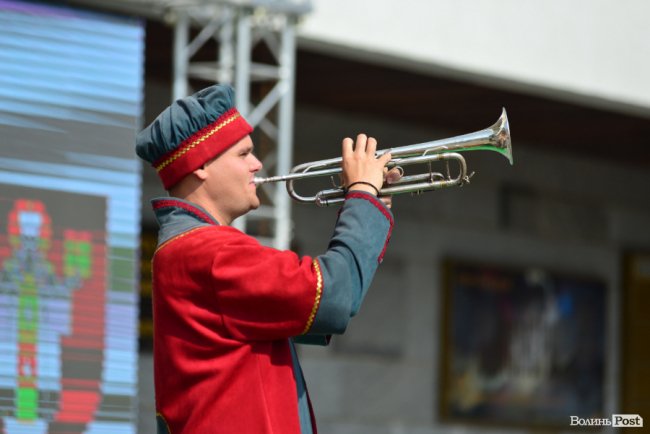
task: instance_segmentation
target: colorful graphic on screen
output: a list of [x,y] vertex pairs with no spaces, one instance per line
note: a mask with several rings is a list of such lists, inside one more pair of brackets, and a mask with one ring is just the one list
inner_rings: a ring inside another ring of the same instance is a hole
[[0,0],[0,434],[135,434],[137,421],[138,325],[138,256],[140,233],[140,163],[133,152],[133,141],[142,110],[144,25],[136,19],[29,1]]
[[[0,195],[0,227],[7,229],[0,236],[0,305],[16,307],[0,310],[0,394],[2,402],[14,404],[3,408],[5,430],[12,432],[11,425],[31,426],[41,432],[62,431],[83,433],[101,405],[101,387],[104,353],[106,286],[106,198],[51,191],[47,196],[34,189],[3,185]],[[62,204],[74,203],[76,213],[71,213]]]

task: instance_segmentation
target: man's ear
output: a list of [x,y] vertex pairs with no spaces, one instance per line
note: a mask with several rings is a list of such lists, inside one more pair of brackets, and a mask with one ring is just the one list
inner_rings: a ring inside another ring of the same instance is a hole
[[199,168],[193,171],[193,175],[197,177],[199,180],[204,181],[208,178],[208,173],[204,164]]

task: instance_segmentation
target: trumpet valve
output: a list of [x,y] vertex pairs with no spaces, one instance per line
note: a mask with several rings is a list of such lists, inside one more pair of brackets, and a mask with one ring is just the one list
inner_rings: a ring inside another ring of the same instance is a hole
[[461,182],[460,186],[467,184],[469,184],[472,177],[473,177],[475,173],[474,171],[467,175],[462,178],[462,184]]

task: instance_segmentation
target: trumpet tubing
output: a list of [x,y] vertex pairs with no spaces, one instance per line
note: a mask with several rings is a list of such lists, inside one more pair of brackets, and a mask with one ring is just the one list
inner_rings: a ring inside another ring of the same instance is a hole
[[[509,125],[505,108],[495,124],[485,129],[468,134],[417,144],[391,148],[378,151],[377,156],[390,152],[392,157],[386,167],[391,168],[426,163],[429,167],[429,172],[404,176],[399,181],[383,187],[380,191],[380,195],[391,195],[407,193],[415,193],[463,185],[469,182],[473,173],[468,175],[466,161],[460,152],[478,150],[487,150],[497,152],[507,158],[511,165],[513,164],[512,149]],[[342,157],[304,163],[294,167],[289,174],[262,178],[254,178],[254,184],[261,185],[266,183],[285,182],[288,194],[295,200],[302,203],[313,203],[319,206],[326,206],[342,202],[346,191],[341,187],[321,190],[312,196],[302,196],[296,192],[295,185],[297,181],[311,178],[331,176],[341,173]],[[448,168],[446,175],[430,170],[430,164],[435,161],[444,161]],[[458,176],[452,177],[449,173],[449,161],[455,161],[458,165]]]

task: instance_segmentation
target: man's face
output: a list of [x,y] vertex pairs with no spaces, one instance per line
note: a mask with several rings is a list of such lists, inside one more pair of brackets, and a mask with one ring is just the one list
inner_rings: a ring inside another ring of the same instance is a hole
[[219,211],[220,217],[224,220],[230,220],[219,222],[228,224],[233,220],[251,210],[259,207],[260,201],[256,193],[256,187],[253,181],[255,174],[262,168],[262,164],[253,153],[253,143],[250,136],[246,136],[219,156],[205,164],[205,169],[208,175],[205,181],[211,200]]

